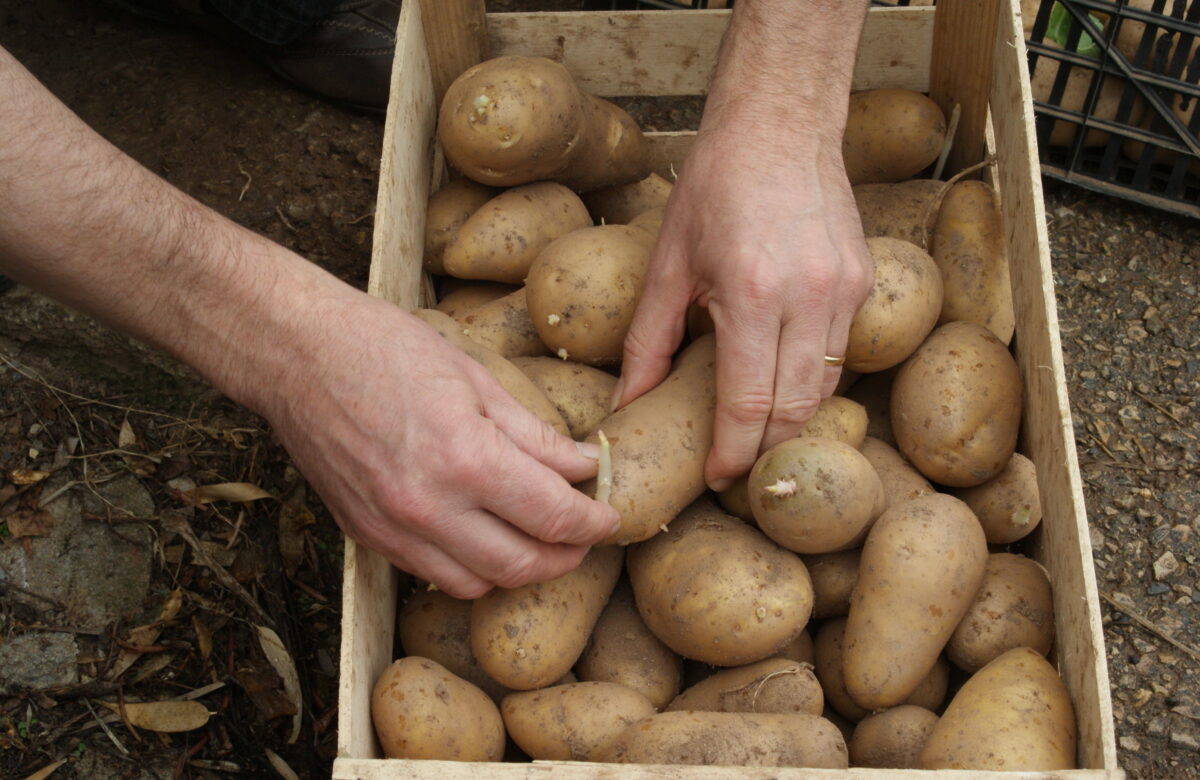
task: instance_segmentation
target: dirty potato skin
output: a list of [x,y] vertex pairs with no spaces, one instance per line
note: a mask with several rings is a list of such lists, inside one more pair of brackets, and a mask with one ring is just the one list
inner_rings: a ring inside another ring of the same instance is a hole
[[1024,556],[1007,553],[994,553],[989,555],[982,586],[947,644],[946,655],[957,666],[967,672],[974,673],[1003,653],[1016,647],[1028,647],[1047,656],[1053,643],[1055,632],[1051,584],[1046,570],[1037,562]]
[[885,511],[872,527],[862,551],[858,579],[852,598],[844,636],[843,671],[847,693],[861,707],[869,711],[904,703],[933,667],[958,623],[969,608],[983,580],[988,555],[985,537],[977,519],[964,503],[946,494],[925,495]]
[[888,88],[857,92],[850,95],[847,123],[843,141],[843,157],[848,178],[852,185],[877,182],[897,182],[911,179],[936,160],[944,143],[946,131],[946,120],[937,104],[922,94],[906,89]]
[[861,550],[857,549],[821,554],[802,556],[813,585],[814,595],[813,619],[823,619],[845,616],[848,612],[850,599],[857,580]]
[[526,303],[525,288],[520,288],[514,292],[461,313],[454,317],[463,327],[469,337],[505,358],[545,355],[547,351],[530,319]]
[[906,241],[928,251],[942,196],[946,188],[946,182],[926,178],[892,183],[871,183],[855,185],[852,189],[856,202],[865,237],[890,237]]
[[456,599],[438,590],[423,589],[414,593],[398,614],[397,633],[405,655],[427,658],[445,667],[448,671],[478,687],[497,703],[510,691],[485,673],[471,651],[470,630],[471,601]]
[[655,713],[655,706],[641,694],[618,684],[607,682],[579,682],[571,684],[553,686],[534,691],[512,693],[501,702],[501,711],[508,734],[529,757],[535,760],[597,761],[600,755],[628,726]]
[[[658,533],[707,489],[703,473],[704,463],[711,447],[716,399],[715,378],[715,337],[710,335],[691,343],[677,359],[670,374],[662,383],[603,420],[597,428],[605,433],[611,445],[612,483],[609,503],[619,512],[621,524],[617,532],[606,540],[605,544],[624,544],[648,539]],[[579,484],[579,489],[591,496],[595,496],[595,479]],[[598,433],[593,433],[586,441],[599,443]]]
[[537,254],[559,237],[593,224],[585,206],[578,196],[564,185],[553,182],[538,182],[506,190],[478,208],[459,228],[446,245],[442,258],[445,273],[460,279],[486,280],[514,284],[523,283]]
[[495,704],[483,691],[454,675],[432,660],[411,656],[396,661],[386,668],[374,685],[371,702],[372,719],[384,754],[390,758],[472,761],[499,761],[504,754],[505,732],[501,715]]
[[603,754],[602,760],[615,763],[735,766],[788,766],[843,769],[849,765],[843,736],[835,725],[820,717],[808,714],[723,713],[677,711],[653,715],[628,727]]
[[824,705],[824,697],[819,683],[810,665],[786,659],[770,658],[753,664],[720,671],[680,693],[664,710],[671,711],[750,712],[767,713],[806,713],[820,716]]
[[846,350],[846,366],[851,370],[865,373],[878,372],[900,364],[918,348],[935,326],[943,303],[943,285],[940,272],[930,255],[916,245],[893,238],[878,237],[866,239],[874,262],[874,284],[871,292],[852,320]]
[[625,338],[641,294],[653,244],[644,231],[631,226],[609,225],[581,229],[560,238],[542,250],[529,269],[526,285],[530,315],[541,340],[559,357],[593,365],[614,365],[621,360]]
[[848,745],[850,766],[880,768],[917,768],[920,753],[938,721],[938,716],[930,710],[914,705],[901,705],[864,718],[856,727]]
[[669,647],[682,656],[718,666],[738,666],[758,661],[776,654],[806,626],[812,609],[812,590],[808,574],[798,556],[779,547],[756,530],[721,511],[708,500],[700,500],[683,512],[666,531],[629,549],[627,568],[639,611],[650,630]]
[[460,315],[489,302],[504,297],[517,290],[518,286],[492,282],[465,282],[449,277],[443,277],[440,281],[440,287],[443,291],[434,309],[456,319]]
[[657,173],[652,173],[648,176],[633,183],[592,191],[581,197],[596,224],[627,224],[642,213],[651,209],[665,206],[673,185]]
[[846,398],[835,395],[821,400],[816,411],[797,434],[798,437],[811,437],[837,440],[857,449],[861,446],[868,427],[867,411],[861,404]]
[[647,142],[638,124],[628,113],[610,101],[585,93],[586,130],[578,151],[569,168],[555,178],[575,191],[584,193],[603,188],[637,182],[650,172]]
[[997,476],[978,486],[955,491],[955,495],[968,504],[978,517],[990,544],[1008,544],[1022,539],[1034,530],[1041,522],[1042,514],[1036,467],[1027,457],[1019,453],[1014,453],[1005,467]]
[[930,481],[952,487],[971,487],[985,482],[1000,473],[1015,452],[1024,392],[1019,369],[1005,345],[983,326],[967,322],[951,322],[936,329],[899,371],[892,385],[891,418],[898,449]]
[[904,458],[893,446],[873,437],[866,437],[859,450],[875,470],[883,486],[885,498],[885,507],[896,506],[914,498],[936,492],[934,488],[925,477],[910,464]]
[[629,583],[622,580],[618,585],[596,624],[588,643],[574,670],[581,681],[600,681],[616,683],[641,693],[659,710],[664,707],[679,694],[682,677],[682,659],[655,636],[645,624],[637,610]]
[[424,269],[433,274],[444,274],[443,255],[445,248],[468,218],[486,203],[498,194],[498,190],[477,183],[469,179],[461,178],[449,182],[431,196],[428,203],[426,213],[424,256]]
[[947,707],[921,753],[918,767],[925,769],[965,769],[1019,771],[1055,771],[1075,768],[1076,744],[1075,717],[1068,691],[1052,665],[1037,652],[1029,648],[1015,648],[997,658],[966,681]]
[[591,549],[577,569],[556,579],[513,589],[496,589],[473,601],[471,619],[471,648],[482,669],[496,681],[514,690],[531,690],[553,684],[569,672],[582,653],[620,574],[624,551],[616,547],[597,547]]
[[582,439],[591,434],[608,414],[617,378],[607,372],[572,361],[567,361],[554,357],[516,357],[511,360],[553,403],[566,422],[573,438]]

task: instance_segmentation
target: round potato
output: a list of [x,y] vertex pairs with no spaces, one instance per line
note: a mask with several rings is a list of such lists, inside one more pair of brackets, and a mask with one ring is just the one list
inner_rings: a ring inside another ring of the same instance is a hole
[[882,768],[918,768],[918,758],[929,736],[938,722],[938,716],[930,710],[913,705],[901,705],[865,718],[858,724],[848,745],[849,758],[851,766]]
[[477,183],[467,178],[460,178],[447,183],[430,197],[426,211],[424,254],[424,269],[433,274],[445,274],[443,255],[446,246],[471,215],[498,194],[498,190]]
[[1029,647],[1046,656],[1053,644],[1055,628],[1050,580],[1046,571],[1039,563],[1023,556],[1006,553],[989,554],[982,586],[946,645],[946,656],[958,667],[969,673],[974,673],[1003,653],[1016,647]]
[[471,650],[470,631],[471,601],[456,599],[438,590],[423,589],[416,591],[400,611],[397,620],[397,634],[405,655],[427,658],[445,667],[448,671],[479,688],[495,701],[499,701],[511,691],[487,675],[479,665]]
[[[453,318],[470,310],[513,293],[520,288],[514,285],[491,282],[477,282],[471,283],[455,280],[451,277],[443,277],[441,285],[443,292],[434,309]],[[450,287],[444,283],[450,281],[458,282],[458,286]]]
[[781,658],[771,658],[752,664],[721,671],[681,692],[665,709],[669,711],[753,712],[762,713],[807,713],[820,716],[824,705],[824,697],[817,679],[809,665]]
[[589,436],[608,414],[617,380],[614,376],[604,371],[578,363],[551,357],[516,357],[511,360],[546,396],[554,405],[566,422],[572,437],[578,440]]
[[502,702],[501,711],[508,734],[529,757],[536,760],[593,761],[631,724],[654,714],[656,708],[641,694],[618,684],[606,682],[578,682],[508,695]]
[[978,486],[956,491],[956,495],[966,503],[978,517],[990,544],[1009,544],[1024,538],[1040,524],[1042,513],[1035,465],[1021,453],[1014,453],[1005,467],[997,476]]
[[855,315],[851,323],[845,357],[847,369],[865,373],[876,372],[898,365],[914,352],[935,326],[943,304],[943,285],[940,271],[930,256],[920,247],[898,239],[879,237],[866,239],[875,263],[874,284],[871,293]]
[[844,616],[848,613],[850,600],[857,579],[861,553],[861,548],[843,551],[813,555],[802,556],[813,584],[814,598],[813,618],[820,619]]
[[857,449],[861,446],[868,426],[867,411],[861,404],[846,398],[835,395],[822,399],[814,414],[797,434],[798,437],[810,437],[837,440]]
[[843,142],[843,157],[848,178],[852,185],[870,182],[896,182],[911,179],[937,159],[945,142],[946,120],[937,104],[927,97],[915,91],[889,88],[857,92],[850,94],[847,121]]
[[692,505],[674,521],[666,531],[630,549],[627,566],[638,609],[648,627],[664,643],[683,656],[719,666],[739,666],[768,658],[793,639],[806,625],[812,609],[812,585],[800,557],[778,547],[759,532],[703,500]]
[[747,474],[734,480],[732,484],[725,490],[717,494],[718,502],[725,511],[749,523],[755,523],[749,500],[749,475]]
[[1015,648],[1000,656],[968,679],[950,702],[920,754],[919,767],[925,769],[967,769],[1009,771],[1050,772],[1075,768],[1076,744],[1075,717],[1068,691],[1055,670],[1043,656],[1029,648]]
[[969,487],[982,484],[1000,473],[1016,449],[1024,389],[1017,364],[1005,345],[983,326],[967,322],[952,322],[938,328],[903,366],[894,380],[891,399],[892,425],[900,452],[925,476],[934,482],[953,487]]
[[884,508],[883,488],[873,468],[857,449],[842,442],[829,439],[803,437],[784,441],[769,449],[759,457],[750,473],[748,491],[750,505],[759,528],[775,542],[792,551],[803,553],[821,553],[841,550],[860,545],[871,524]]
[[633,183],[592,191],[582,198],[596,224],[627,224],[641,214],[651,209],[665,206],[673,185],[655,172],[645,178]]
[[914,498],[936,492],[933,487],[923,475],[909,464],[897,450],[879,439],[867,437],[859,449],[875,470],[883,486],[885,498],[885,508],[899,505]]
[[890,237],[906,241],[928,251],[940,203],[947,184],[939,180],[929,179],[915,179],[893,183],[872,183],[855,185],[853,190],[865,237]]
[[542,251],[529,269],[526,285],[529,311],[541,340],[559,357],[593,365],[613,365],[622,359],[624,340],[640,297],[652,247],[644,231],[630,226],[608,225],[578,230],[555,241]]
[[679,694],[682,677],[682,659],[665,645],[648,629],[637,610],[631,589],[627,582],[620,582],[597,622],[588,643],[574,670],[581,681],[602,681],[616,683],[641,693],[658,709],[663,708]]
[[489,676],[513,690],[531,690],[553,684],[569,672],[582,653],[620,574],[624,550],[617,547],[593,547],[576,570],[553,580],[512,589],[496,589],[474,601],[471,616],[471,648],[480,666]]
[[526,292],[524,288],[520,288],[501,298],[485,303],[454,316],[469,337],[505,358],[546,355],[548,351],[532,324],[526,304]]
[[505,743],[504,723],[494,702],[481,690],[454,675],[432,660],[411,656],[396,661],[386,668],[374,685],[371,701],[372,720],[385,757],[397,758],[467,761],[498,761],[504,755]]
[[812,666],[815,662],[813,641],[809,632],[805,630],[800,632],[795,639],[790,642],[773,657],[781,658]]
[[844,740],[836,726],[820,717],[808,714],[773,714],[676,711],[653,715],[628,727],[605,752],[602,760],[615,763],[733,766],[787,766],[843,769],[849,766]]

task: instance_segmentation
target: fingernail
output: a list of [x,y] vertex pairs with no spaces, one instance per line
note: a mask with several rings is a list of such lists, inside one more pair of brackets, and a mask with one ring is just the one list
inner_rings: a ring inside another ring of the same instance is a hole
[[624,383],[624,379],[622,376],[615,385],[609,408],[609,415],[616,411],[623,395]]
[[600,448],[597,444],[589,442],[576,442],[575,444],[578,451],[581,455],[592,460],[598,460],[600,456]]
[[621,530],[622,524],[619,517],[613,524],[610,530],[609,535],[610,537],[615,535]]
[[720,493],[725,491],[733,484],[733,480],[729,478],[722,478],[709,483],[709,487],[714,491]]

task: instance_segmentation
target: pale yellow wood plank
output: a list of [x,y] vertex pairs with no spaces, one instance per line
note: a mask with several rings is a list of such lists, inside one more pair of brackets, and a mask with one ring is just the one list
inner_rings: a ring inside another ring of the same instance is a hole
[[423,25],[427,49],[429,53],[435,95],[439,105],[450,83],[466,69],[488,58],[490,53],[484,0],[421,0]]
[[948,119],[956,104],[962,110],[957,132],[943,174],[948,177],[984,159],[984,140],[990,82],[992,78],[993,46],[1000,13],[1001,0],[945,0],[938,5],[934,32],[929,93]]

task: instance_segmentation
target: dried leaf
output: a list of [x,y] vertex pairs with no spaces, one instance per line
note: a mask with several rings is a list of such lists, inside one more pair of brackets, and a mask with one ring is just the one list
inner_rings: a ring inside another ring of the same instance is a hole
[[137,444],[137,438],[127,418],[121,424],[118,436],[118,447],[121,449],[130,449]]
[[183,602],[183,593],[182,589],[178,588],[170,593],[161,610],[158,618],[158,622],[163,623],[173,620],[177,617],[181,609]]
[[294,576],[304,558],[305,544],[305,536],[303,529],[317,520],[306,504],[306,489],[303,481],[299,481],[297,485],[283,501],[280,511],[278,531],[280,552],[284,562],[285,574],[290,578]]
[[288,740],[288,744],[293,744],[298,739],[301,724],[303,705],[298,673],[294,662],[277,633],[267,626],[256,626],[262,648],[267,659],[279,674],[283,682],[285,692],[296,708],[291,735]]
[[165,652],[156,655],[145,663],[142,666],[130,684],[135,685],[146,680],[151,678],[159,672],[174,663],[176,659],[173,653]]
[[[66,759],[61,759],[48,765],[28,776],[25,780],[43,780],[48,777],[64,764],[66,763]],[[274,761],[271,762],[274,766]],[[270,755],[267,757],[270,759]]]
[[25,469],[13,469],[8,472],[9,481],[16,485],[22,486],[35,484],[45,479],[50,476],[50,472],[46,471]]
[[[183,600],[183,589],[176,589],[170,593],[160,610],[159,616],[154,623],[133,628],[129,633],[127,640],[128,644],[140,647],[148,647],[154,644],[161,634],[163,624],[176,618],[182,606]],[[144,655],[136,650],[122,649],[121,654],[109,670],[108,679],[116,680]]]
[[[166,733],[190,731],[204,726],[212,714],[202,703],[191,701],[166,701],[160,702],[125,703],[124,707],[125,715],[132,726],[152,731]],[[99,703],[115,713],[120,713],[121,709],[118,703],[100,701]]]
[[213,640],[211,631],[197,613],[192,616],[192,623],[193,629],[196,634],[200,653],[202,658],[206,660],[210,657],[213,649]]
[[36,537],[45,537],[49,535],[55,524],[55,519],[49,512],[43,509],[21,509],[8,516],[6,522],[9,531],[13,538]]
[[281,757],[269,748],[264,747],[264,752],[272,766],[280,776],[287,780],[299,780],[299,777]]
[[211,485],[201,486],[191,492],[191,496],[197,503],[205,503],[216,501],[250,502],[256,500],[273,498],[270,494],[255,485],[248,483],[220,483]]
[[264,661],[260,662],[256,659],[251,661],[243,661],[241,666],[234,673],[234,678],[245,691],[253,704],[268,721],[287,716],[294,716],[297,712],[295,704],[286,696],[282,689],[282,679],[272,666]]

